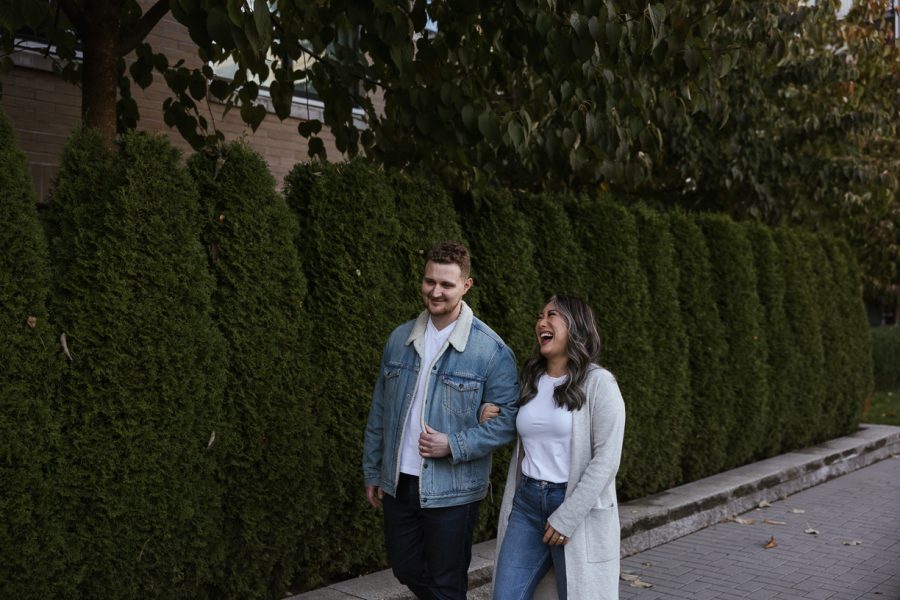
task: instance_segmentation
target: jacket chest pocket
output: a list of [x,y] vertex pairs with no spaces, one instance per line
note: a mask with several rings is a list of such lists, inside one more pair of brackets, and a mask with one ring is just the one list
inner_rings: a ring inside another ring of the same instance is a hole
[[474,407],[480,402],[481,388],[481,382],[456,376],[440,375],[439,385],[440,395],[443,408],[451,414],[462,416],[474,413]]

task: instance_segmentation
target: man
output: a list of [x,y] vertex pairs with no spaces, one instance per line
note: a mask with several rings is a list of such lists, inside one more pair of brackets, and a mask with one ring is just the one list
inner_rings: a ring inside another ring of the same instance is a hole
[[[416,320],[403,324],[392,332],[385,347],[366,428],[362,463],[368,502],[376,509],[383,505],[385,542],[394,575],[421,599],[465,600],[473,534],[479,502],[487,495],[492,451],[514,439],[518,390],[515,356],[498,335],[477,318],[462,299],[472,285],[468,249],[456,242],[441,242],[429,250],[421,288],[425,309]],[[481,406],[489,402],[500,407],[499,415],[480,425]]]

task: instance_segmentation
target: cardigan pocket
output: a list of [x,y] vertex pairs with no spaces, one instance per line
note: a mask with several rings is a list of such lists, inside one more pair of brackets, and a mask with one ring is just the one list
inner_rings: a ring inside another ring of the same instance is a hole
[[587,546],[587,556],[588,562],[603,562],[619,558],[620,550],[620,531],[617,506],[603,508],[593,508],[586,519],[585,526],[585,534]]

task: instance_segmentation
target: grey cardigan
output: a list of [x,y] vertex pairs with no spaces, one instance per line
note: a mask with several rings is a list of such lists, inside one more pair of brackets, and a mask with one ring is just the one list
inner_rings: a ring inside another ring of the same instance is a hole
[[[607,370],[594,366],[587,375],[583,386],[587,399],[585,406],[573,413],[569,476],[565,502],[549,517],[550,525],[570,539],[565,548],[568,599],[573,600],[597,599],[614,600],[618,598],[620,535],[615,480],[621,456],[625,422],[624,402],[614,376]],[[512,506],[514,494],[521,475],[522,445],[518,439],[510,464],[500,513],[496,551],[501,547]],[[534,595],[534,599],[557,598],[552,568]]]

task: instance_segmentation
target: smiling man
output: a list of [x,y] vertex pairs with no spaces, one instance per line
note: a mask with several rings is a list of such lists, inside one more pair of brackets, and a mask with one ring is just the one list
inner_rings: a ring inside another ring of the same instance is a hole
[[[469,251],[460,243],[448,241],[437,244],[428,253],[421,289],[425,308],[417,319],[401,325],[391,333],[384,350],[365,433],[363,457],[363,471],[368,502],[376,509],[383,506],[385,543],[394,575],[421,599],[465,600],[472,541],[479,503],[487,493],[493,451],[514,439],[518,385],[514,354],[497,334],[475,316],[463,299],[472,285]],[[479,424],[482,405],[488,402],[501,407],[499,416]]]

